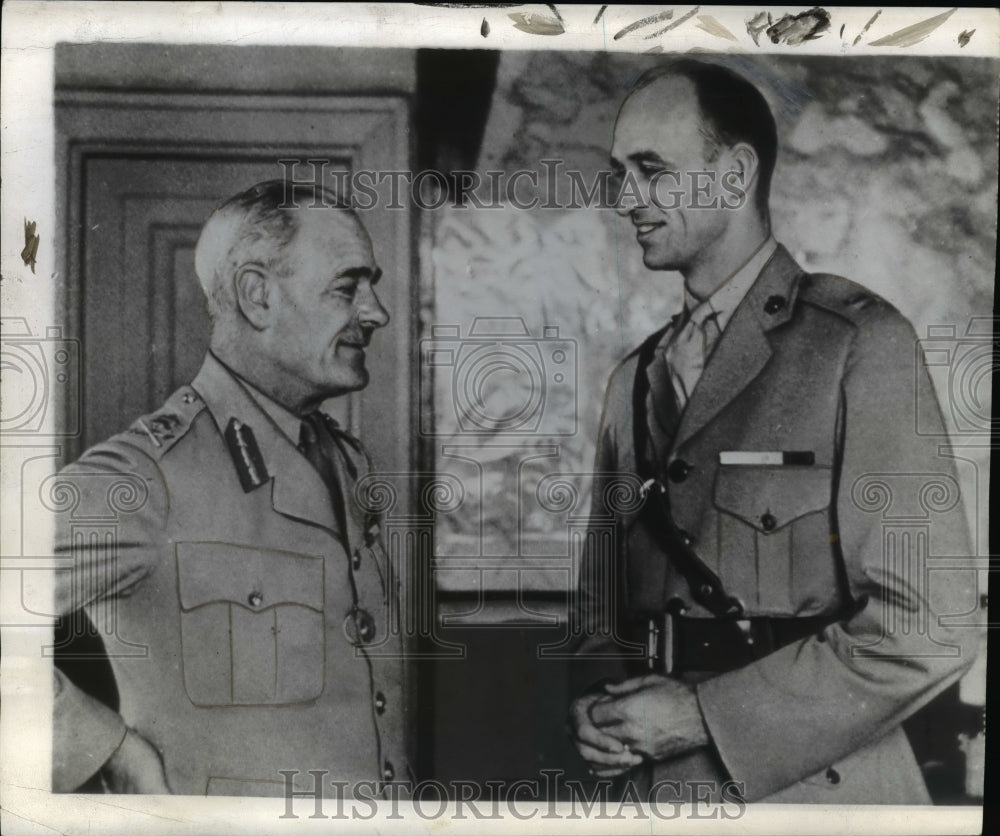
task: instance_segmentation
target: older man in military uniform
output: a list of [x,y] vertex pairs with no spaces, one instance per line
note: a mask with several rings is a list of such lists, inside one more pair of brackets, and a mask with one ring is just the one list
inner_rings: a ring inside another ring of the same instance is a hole
[[[741,791],[748,801],[919,803],[930,800],[900,722],[961,676],[972,660],[968,632],[947,627],[941,616],[972,611],[975,601],[971,573],[926,571],[926,555],[968,555],[966,524],[951,461],[939,454],[937,438],[916,433],[915,426],[943,428],[930,380],[915,360],[915,334],[905,318],[883,299],[841,277],[805,273],[771,235],[767,200],[777,147],[775,122],[759,90],[727,69],[687,60],[660,67],[641,78],[620,109],[614,133],[611,164],[623,182],[618,213],[632,222],[648,268],[680,271],[685,281],[685,310],[619,364],[608,387],[599,439],[593,509],[595,524],[614,524],[614,543],[591,537],[581,576],[581,640],[570,720],[575,746],[596,776],[624,776],[660,800],[695,801],[711,789],[717,799]],[[895,537],[865,491],[866,483],[929,520],[929,542]],[[644,484],[634,508],[608,507],[609,486],[618,477]]]
[[407,775],[403,740],[401,655],[386,626],[397,591],[381,543],[378,520],[356,502],[354,487],[370,468],[362,445],[318,409],[323,401],[367,386],[365,351],[373,332],[390,319],[374,291],[380,276],[368,235],[356,216],[324,191],[274,180],[256,186],[222,204],[206,222],[197,245],[195,263],[213,323],[210,349],[200,373],[156,411],[90,451],[60,474],[58,487],[75,497],[76,509],[101,511],[116,488],[130,496],[131,513],[122,513],[115,547],[74,537],[68,520],[59,519],[58,549],[73,556],[73,570],[58,572],[56,596],[61,613],[84,607],[99,627],[109,617],[122,640],[149,649],[143,657],[112,657],[121,710],[116,713],[56,675],[53,786],[70,792],[98,771],[111,792],[245,795],[280,795],[286,791],[335,793],[332,780],[348,789],[369,781],[368,795]]

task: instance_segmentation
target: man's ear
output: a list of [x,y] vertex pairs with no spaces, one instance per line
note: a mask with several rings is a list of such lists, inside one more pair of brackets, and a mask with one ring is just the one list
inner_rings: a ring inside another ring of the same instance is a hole
[[755,149],[749,144],[745,142],[739,142],[729,149],[728,153],[730,170],[736,174],[744,192],[749,195],[759,172],[759,158]]
[[270,274],[266,267],[256,262],[248,262],[237,268],[234,277],[234,291],[238,308],[242,315],[256,330],[262,330],[269,324],[271,311],[269,306],[270,290]]

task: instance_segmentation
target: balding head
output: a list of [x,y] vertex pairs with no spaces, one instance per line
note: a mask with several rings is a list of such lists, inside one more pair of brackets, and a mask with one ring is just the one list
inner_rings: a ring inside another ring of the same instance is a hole
[[620,216],[630,218],[647,267],[658,270],[677,270],[683,274],[688,292],[702,300],[765,240],[770,231],[767,201],[771,167],[774,161],[774,122],[759,92],[757,104],[739,104],[736,92],[752,90],[752,86],[727,70],[689,61],[671,63],[641,78],[623,104],[616,121],[611,150],[611,169],[622,182],[616,208]]
[[665,122],[674,116],[672,111],[658,102],[658,94],[687,80],[693,93],[700,120],[700,132],[705,141],[707,155],[710,160],[721,148],[744,142],[753,148],[759,159],[758,181],[756,185],[755,203],[760,212],[767,214],[771,183],[777,155],[777,131],[774,117],[764,96],[752,83],[728,68],[687,58],[671,60],[648,70],[635,82],[622,106],[623,111],[629,104],[648,109]]
[[195,249],[195,270],[205,295],[208,312],[215,324],[235,314],[237,309],[233,283],[236,273],[243,264],[258,263],[281,276],[288,272],[287,252],[299,229],[299,220],[307,207],[321,207],[325,210],[345,213],[355,223],[359,223],[353,211],[343,205],[331,191],[315,184],[273,180],[260,183],[229,199],[215,209],[203,227]]

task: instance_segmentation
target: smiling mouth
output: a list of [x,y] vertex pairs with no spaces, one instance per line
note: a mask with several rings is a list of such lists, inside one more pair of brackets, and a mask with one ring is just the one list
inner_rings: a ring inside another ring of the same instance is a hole
[[662,223],[635,223],[637,237],[644,237],[663,225]]

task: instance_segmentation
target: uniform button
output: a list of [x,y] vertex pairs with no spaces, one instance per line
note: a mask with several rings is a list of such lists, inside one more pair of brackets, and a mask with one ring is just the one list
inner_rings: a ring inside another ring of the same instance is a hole
[[775,529],[777,522],[774,516],[769,512],[762,515],[760,519],[761,526],[764,530],[769,532]]
[[669,465],[667,473],[670,480],[676,483],[683,482],[694,467],[682,459],[676,459]]
[[699,590],[702,595],[706,597],[710,596],[715,592],[714,587],[709,584],[705,583],[700,586]]
[[374,700],[374,704],[377,714],[381,715],[384,714],[386,706],[386,699],[384,694],[380,691],[376,693]]
[[683,615],[688,609],[684,600],[677,596],[672,596],[668,601],[665,608],[666,612],[675,615]]
[[343,625],[345,634],[349,641],[356,646],[370,642],[375,638],[376,632],[375,620],[371,614],[364,609],[356,608],[347,614]]
[[764,311],[769,314],[775,314],[785,308],[787,303],[786,298],[780,295],[771,295],[766,301],[764,307]]
[[263,594],[257,591],[253,591],[248,597],[248,602],[250,606],[256,608],[260,606],[263,601]]
[[387,760],[384,764],[383,772],[383,776],[384,780],[388,781],[392,781],[394,777],[394,770],[393,766],[391,762]]
[[360,549],[355,549],[352,556],[352,569],[356,571],[360,569],[361,565],[361,553]]
[[826,772],[825,776],[828,782],[834,785],[839,784],[841,777],[838,771],[831,766]]
[[678,535],[683,545],[687,546],[691,546],[694,542],[695,538],[690,534],[686,531],[682,529],[678,529]]

